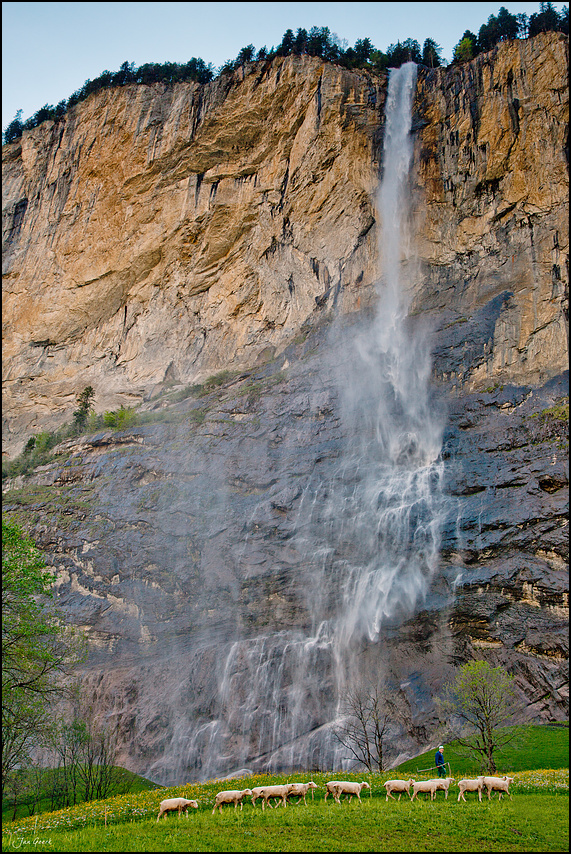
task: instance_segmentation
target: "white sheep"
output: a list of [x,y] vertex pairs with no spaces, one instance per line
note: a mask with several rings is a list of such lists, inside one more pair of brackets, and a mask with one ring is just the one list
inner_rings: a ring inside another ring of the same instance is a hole
[[400,801],[401,796],[405,791],[411,798],[410,792],[410,788],[414,783],[414,779],[404,780],[397,779],[385,781],[384,785],[386,790],[386,800],[387,802],[389,797],[396,799],[392,793],[396,791],[399,795],[398,800]]
[[480,776],[473,779],[461,779],[458,783],[460,791],[458,797],[458,803],[461,799],[466,802],[465,792],[477,791],[480,803],[482,799],[482,792],[484,776]]
[[239,802],[241,811],[243,807],[242,801],[245,796],[252,795],[252,791],[248,788],[241,790],[228,790],[217,793],[214,807],[212,813],[214,814],[218,807],[220,814],[222,811],[222,805],[226,803],[234,803],[235,810]]
[[439,781],[435,779],[430,779],[432,780],[418,781],[413,783],[413,794],[411,798],[411,802],[415,799],[419,793],[430,793],[430,797],[431,801],[434,800],[437,784]]
[[483,782],[483,784],[487,790],[489,801],[491,798],[491,791],[499,791],[499,799],[500,801],[503,793],[507,793],[512,800],[511,794],[509,791],[509,786],[514,778],[504,775],[503,777],[485,776]]
[[304,804],[307,805],[305,796],[310,789],[312,790],[312,800],[313,798],[313,790],[319,787],[312,781],[305,783],[295,783],[289,784],[290,788],[286,798],[294,797],[298,796],[298,805],[303,797]]
[[328,794],[333,794],[334,798],[337,803],[340,803],[340,796],[343,794],[347,794],[351,802],[353,795],[356,795],[361,804],[360,793],[364,787],[370,789],[370,786],[368,782],[364,781],[360,783],[349,781],[330,781],[326,785],[325,801]]
[[176,810],[178,811],[179,818],[183,810],[188,819],[188,807],[198,808],[198,804],[196,800],[190,800],[183,797],[174,798],[166,799],[160,802],[157,822],[163,814],[166,818],[168,812]]
[[252,804],[255,805],[256,800],[260,797],[261,797],[264,787],[262,786],[258,786],[260,787],[255,787],[251,790],[252,792]]
[[287,807],[287,796],[289,792],[291,784],[283,784],[281,785],[275,785],[262,787],[261,795],[262,799],[262,809],[264,810],[266,805],[271,807],[270,800],[272,798],[281,798],[283,806]]
[[454,777],[448,777],[444,778],[438,778],[436,781],[437,785],[436,786],[436,791],[443,790],[445,793],[445,800],[448,796],[448,792],[450,785],[455,779]]

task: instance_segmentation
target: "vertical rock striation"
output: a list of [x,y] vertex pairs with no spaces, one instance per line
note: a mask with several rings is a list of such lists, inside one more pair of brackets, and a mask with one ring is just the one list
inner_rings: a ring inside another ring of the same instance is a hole
[[466,321],[477,313],[478,330],[465,327],[453,338],[451,360],[442,375],[460,388],[479,389],[493,381],[540,383],[567,367],[568,337],[568,89],[567,85],[568,41],[561,35],[546,35],[537,39],[508,42],[462,66],[425,73],[417,94],[420,144],[418,148],[419,195],[423,202],[417,206],[417,227],[420,268],[417,310],[435,311],[450,324]]

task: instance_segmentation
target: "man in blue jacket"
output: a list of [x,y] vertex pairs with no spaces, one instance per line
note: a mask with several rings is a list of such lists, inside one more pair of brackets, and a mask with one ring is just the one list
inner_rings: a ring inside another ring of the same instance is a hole
[[446,775],[443,752],[445,746],[440,745],[435,755],[435,762],[438,772],[438,777],[445,777]]

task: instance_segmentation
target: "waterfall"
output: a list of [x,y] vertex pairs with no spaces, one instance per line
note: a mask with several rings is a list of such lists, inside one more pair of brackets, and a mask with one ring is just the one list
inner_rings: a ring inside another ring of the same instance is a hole
[[386,103],[382,177],[378,197],[380,275],[377,284],[377,300],[374,318],[346,334],[335,328],[331,350],[337,366],[337,381],[341,401],[344,448],[335,477],[326,483],[320,482],[307,488],[302,538],[307,556],[321,554],[320,572],[314,574],[311,600],[315,623],[329,639],[334,666],[334,682],[338,702],[344,693],[368,678],[360,659],[364,644],[377,643],[383,627],[395,626],[413,615],[423,602],[439,563],[441,532],[446,512],[443,491],[444,465],[440,455],[444,425],[442,415],[430,397],[431,362],[427,336],[420,328],[412,329],[408,317],[410,295],[401,277],[404,251],[410,251],[410,176],[414,148],[411,135],[412,105],[416,82],[416,64],[409,63],[391,72]]
[[312,624],[306,632],[288,629],[227,644],[218,675],[219,695],[217,718],[204,726],[180,755],[192,767],[192,755],[201,750],[200,774],[203,778],[243,768],[333,767],[337,748],[329,727],[339,714],[342,693],[369,676],[360,654],[366,645],[383,646],[378,642],[384,627],[399,625],[420,607],[438,566],[443,515],[441,442],[443,423],[430,398],[431,360],[426,336],[409,328],[407,283],[401,282],[403,253],[410,248],[409,219],[410,176],[413,150],[411,131],[412,102],[416,84],[416,65],[409,63],[391,72],[386,104],[382,178],[378,198],[380,272],[375,316],[351,330],[351,337],[336,325],[328,353],[335,364],[343,434],[343,449],[333,472],[318,474],[306,486],[298,516],[295,541],[306,576],[307,608]]
[[437,565],[440,541],[442,462],[439,458],[443,421],[430,402],[429,383],[431,366],[426,337],[407,329],[408,296],[399,278],[409,216],[409,185],[413,148],[411,134],[411,109],[416,79],[416,64],[408,63],[391,73],[386,106],[386,125],[383,156],[383,174],[379,195],[381,277],[377,284],[378,300],[375,318],[350,341],[343,341],[343,351],[347,354],[338,372],[342,398],[345,451],[336,484],[329,488],[322,525],[327,526],[329,543],[344,566],[340,574],[341,604],[336,619],[336,636],[343,648],[355,637],[362,634],[375,641],[383,621],[409,615],[423,596]]

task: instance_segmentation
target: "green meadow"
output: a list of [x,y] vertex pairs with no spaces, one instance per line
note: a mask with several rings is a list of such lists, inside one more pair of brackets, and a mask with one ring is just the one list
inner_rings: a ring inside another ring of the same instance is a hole
[[[511,800],[505,796],[499,801],[497,794],[479,803],[475,793],[467,793],[467,803],[458,802],[458,789],[453,783],[447,800],[440,791],[433,802],[422,798],[411,803],[406,795],[399,801],[385,799],[384,780],[397,777],[429,778],[433,773],[415,773],[415,768],[431,768],[432,751],[382,774],[342,773],[343,779],[368,780],[372,789],[362,791],[362,802],[342,800],[340,805],[324,797],[325,782],[340,773],[309,772],[286,775],[254,775],[233,780],[215,780],[136,792],[3,823],[3,850],[66,851],[354,851],[569,851],[569,819],[568,728],[552,726],[518,727],[518,741],[505,756],[505,765],[497,770],[514,776]],[[248,797],[242,810],[226,806],[221,814],[211,814],[217,790],[310,779],[320,787],[307,797],[307,806],[292,804],[262,811],[259,800],[254,807]],[[188,819],[172,814],[157,823],[158,805],[163,798],[181,795],[198,800],[199,808],[190,810]],[[456,753],[452,771],[456,779],[470,772],[470,760],[461,758],[453,743],[445,747],[449,762]],[[536,763],[549,756],[552,767],[537,767]],[[511,773],[516,764],[526,766]]]

